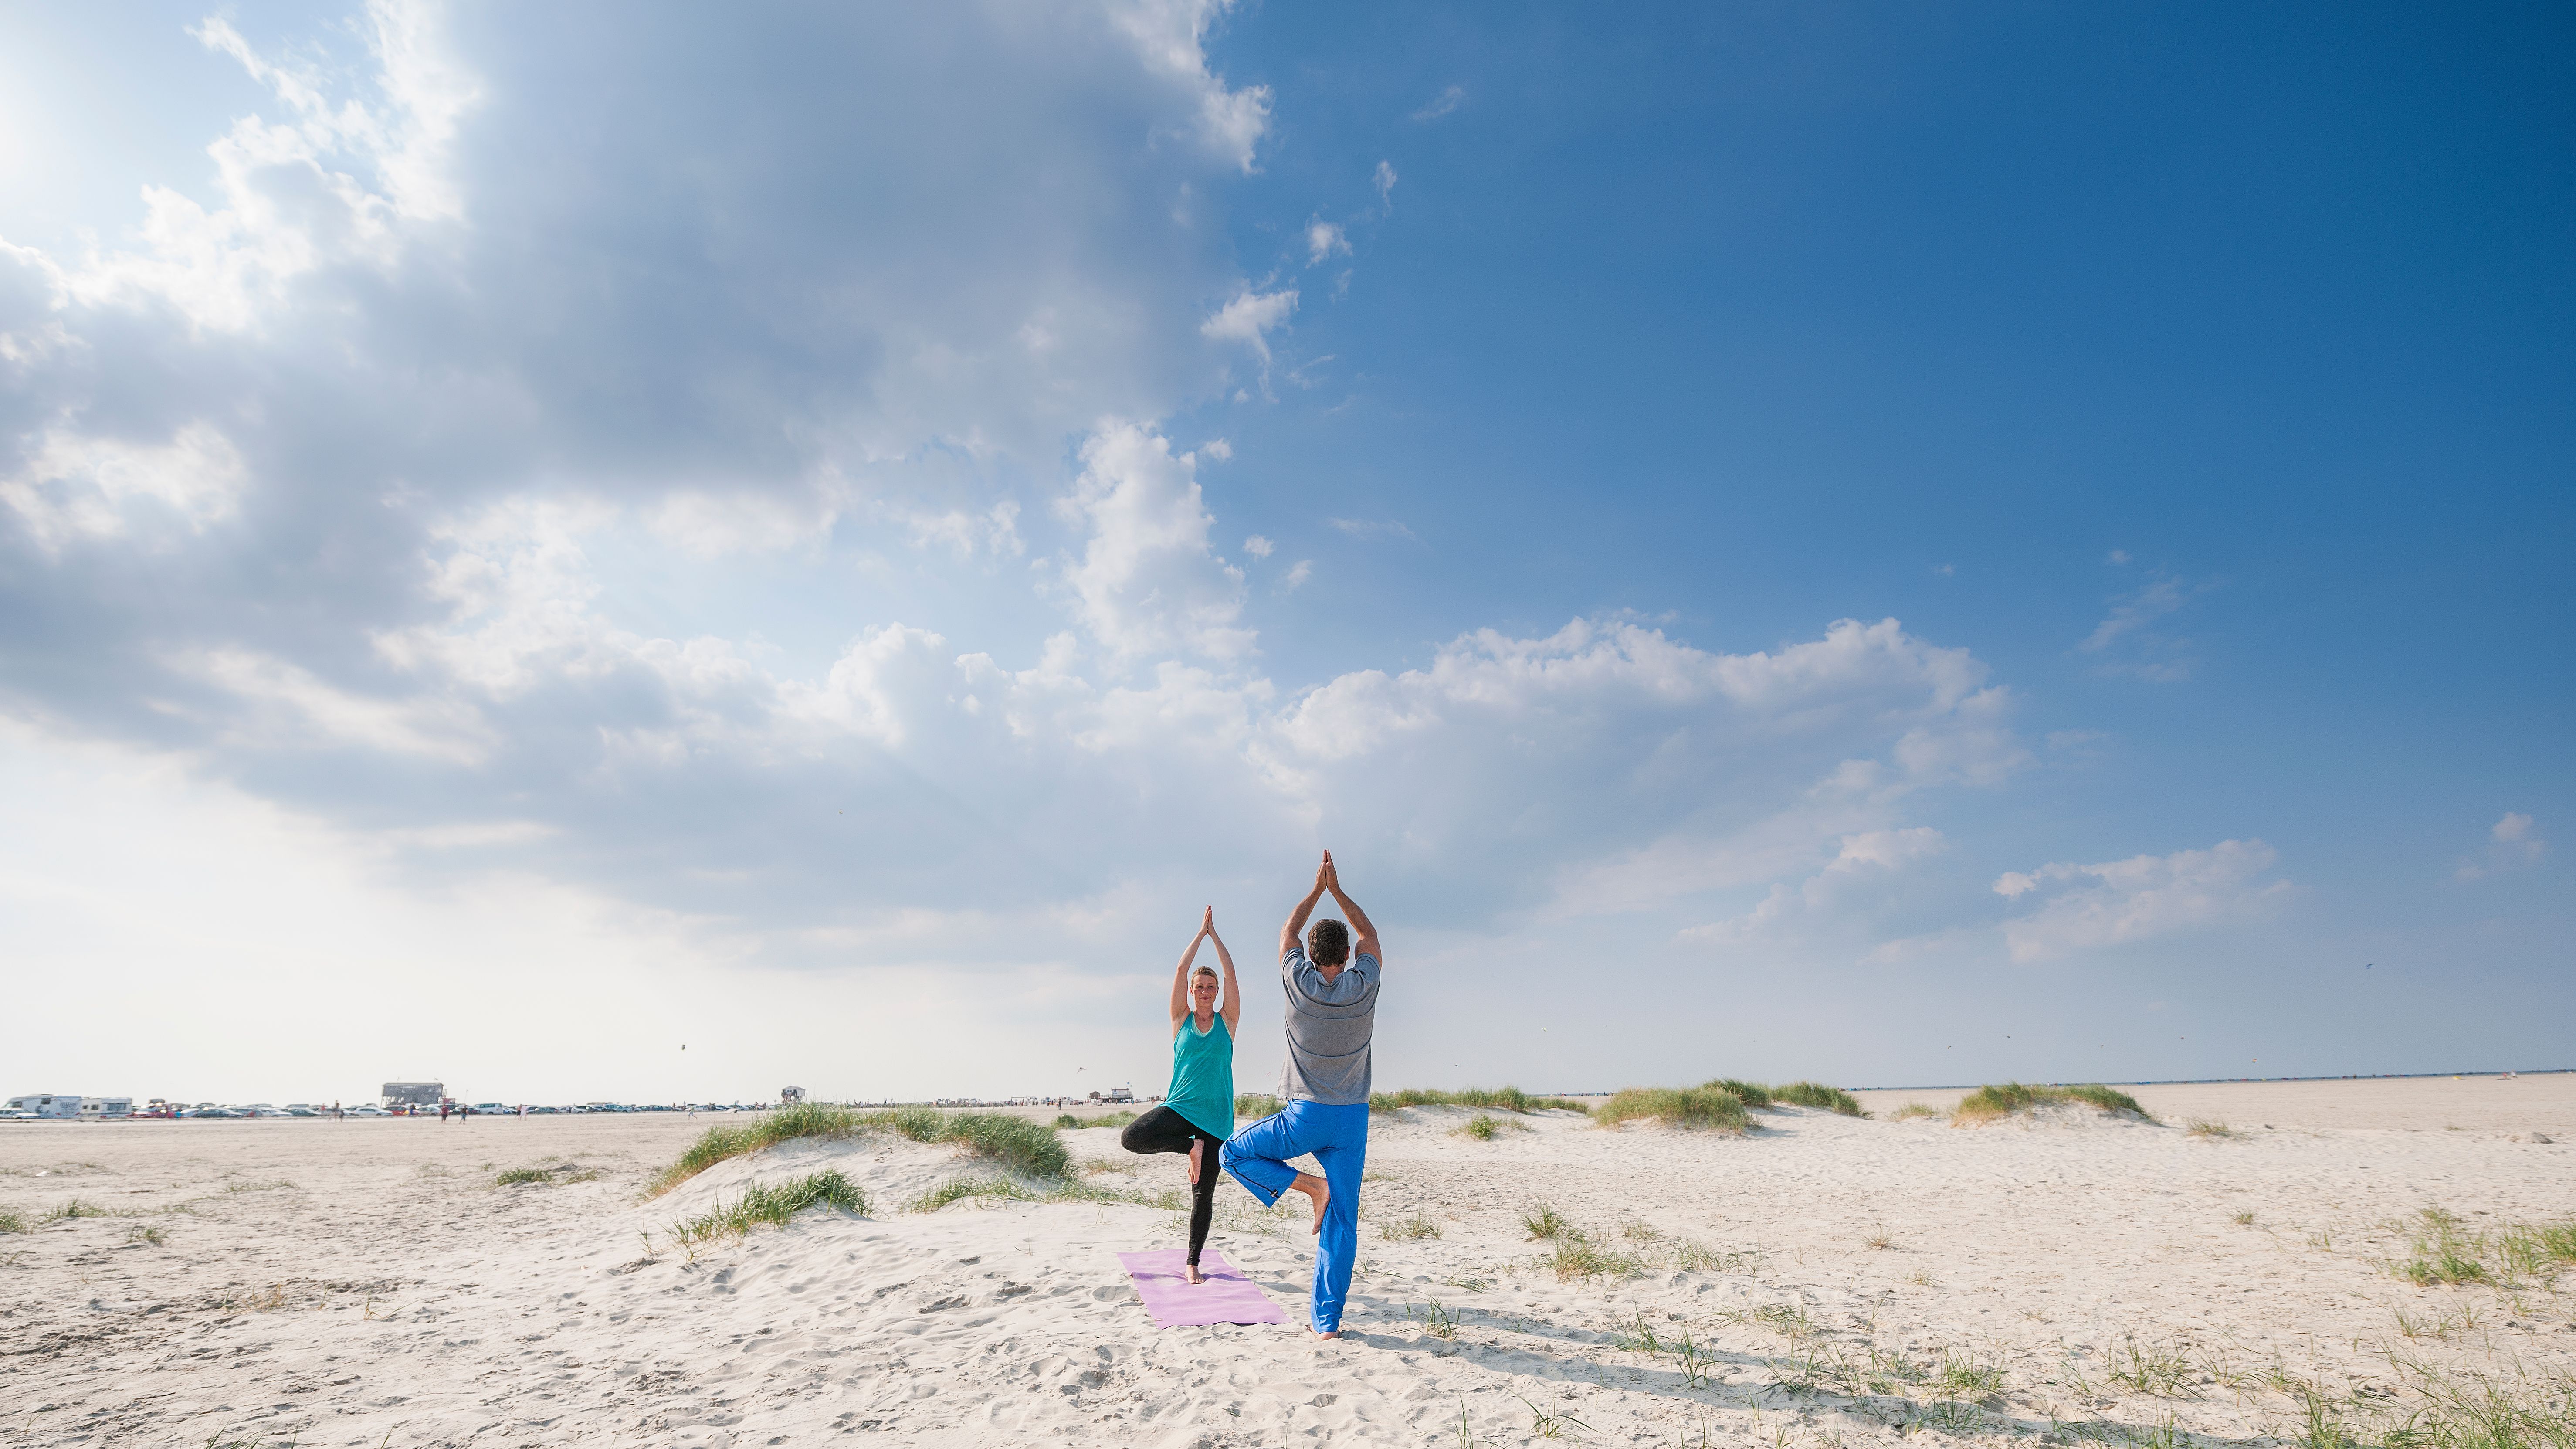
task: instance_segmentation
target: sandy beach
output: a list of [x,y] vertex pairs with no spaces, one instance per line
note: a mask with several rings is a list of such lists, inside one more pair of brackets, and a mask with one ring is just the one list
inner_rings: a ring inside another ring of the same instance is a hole
[[[1798,1108],[1759,1113],[1748,1136],[1596,1125],[1567,1112],[1509,1119],[1489,1141],[1460,1133],[1473,1111],[1430,1106],[1376,1119],[1347,1338],[1322,1344],[1301,1332],[1310,1250],[1302,1218],[1223,1188],[1214,1243],[1288,1312],[1283,1325],[1155,1330],[1114,1255],[1180,1242],[1175,1213],[1121,1202],[964,1200],[924,1213],[907,1205],[984,1164],[892,1135],[797,1142],[726,1162],[649,1201],[645,1184],[710,1123],[672,1115],[467,1121],[46,1123],[0,1129],[0,1201],[25,1227],[0,1236],[0,1438],[13,1445],[809,1444],[849,1436],[925,1444],[1714,1443],[1821,1449],[1905,1440],[2298,1443],[2319,1411],[2361,1430],[2483,1386],[2529,1407],[2566,1393],[2576,1362],[2576,1269],[2422,1286],[2401,1273],[2434,1208],[2456,1216],[2455,1243],[2576,1214],[2576,1076],[2138,1088],[2155,1123],[2060,1107],[1975,1128],[1894,1114],[1909,1101],[1947,1109],[1956,1091],[1865,1093],[1869,1120]],[[865,1214],[815,1207],[780,1226],[683,1248],[670,1226],[763,1183],[828,1168],[864,1189]],[[1065,1132],[1088,1184],[1151,1195],[1180,1185],[1176,1159],[1127,1159],[1108,1128]],[[1544,1206],[1583,1238],[1534,1241],[1523,1219]],[[45,1219],[75,1199],[96,1213]]]

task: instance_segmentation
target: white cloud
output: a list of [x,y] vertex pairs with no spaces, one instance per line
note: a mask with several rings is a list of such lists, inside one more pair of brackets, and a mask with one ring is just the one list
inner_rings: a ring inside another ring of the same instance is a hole
[[1270,557],[1275,550],[1275,542],[1264,536],[1256,534],[1247,537],[1243,545],[1245,552],[1255,558],[1264,559]]
[[2131,557],[2125,550],[2113,549],[2107,554],[2107,562],[2114,565],[2125,565],[2131,561]]
[[334,78],[312,69],[262,58],[223,18],[211,18],[190,32],[210,49],[231,57],[286,107],[286,121],[245,116],[206,150],[216,164],[217,206],[212,210],[168,187],[146,184],[140,250],[95,252],[79,267],[52,269],[61,293],[88,304],[122,306],[157,300],[171,306],[198,328],[236,331],[251,328],[293,280],[339,261],[359,261],[381,268],[393,264],[418,226],[459,221],[465,211],[449,155],[461,122],[481,98],[475,83],[448,54],[436,8],[403,0],[378,0],[369,7],[363,33],[378,70],[373,76],[334,98]]
[[1313,560],[1298,560],[1282,578],[1279,587],[1281,592],[1292,592],[1310,580],[1313,572]]
[[1266,364],[1271,356],[1266,334],[1284,325],[1298,303],[1298,292],[1294,287],[1264,294],[1247,287],[1201,324],[1200,333],[1209,339],[1239,341],[1251,348]]
[[1314,219],[1307,227],[1305,237],[1309,252],[1309,266],[1319,265],[1334,255],[1349,255],[1352,250],[1344,230],[1339,224]]
[[[1947,850],[1948,842],[1936,828],[1911,827],[1842,836],[1832,859],[1794,888],[1775,881],[1753,910],[1727,920],[1684,928],[1674,938],[1684,944],[1712,947],[1738,947],[1759,943],[1775,947],[1805,944],[1832,937],[1852,943],[1865,935],[1866,919],[1894,885],[1893,877]],[[1765,862],[1744,877],[1749,884],[1813,864],[1815,844],[1802,841],[1783,858]]]
[[1108,7],[1114,23],[1132,39],[1149,66],[1184,83],[1194,91],[1199,103],[1189,131],[1210,151],[1247,175],[1255,169],[1255,150],[1268,127],[1272,94],[1266,85],[1231,90],[1207,67],[1204,43],[1208,29],[1231,5],[1233,0],[1126,0]]
[[1381,210],[1391,213],[1391,194],[1399,179],[1396,171],[1388,161],[1382,160],[1376,166],[1372,176],[1372,184],[1380,197]]
[[1109,422],[1098,429],[1082,448],[1083,471],[1061,509],[1089,533],[1080,558],[1065,562],[1062,575],[1079,602],[1079,614],[1089,632],[1115,657],[1128,660],[1174,649],[1223,661],[1249,653],[1255,634],[1237,625],[1245,597],[1243,573],[1217,560],[1208,543],[1214,516],[1206,511],[1191,456],[1172,454],[1167,440],[1133,423]]
[[1215,438],[1204,443],[1196,450],[1199,455],[1218,462],[1229,461],[1233,455],[1233,450],[1229,442],[1223,438]]
[[2454,872],[2455,879],[2465,881],[2535,865],[2545,856],[2549,844],[2539,832],[2532,815],[2508,811],[2490,828],[2488,844],[2480,854],[2463,860]]
[[1463,86],[1452,85],[1447,87],[1434,99],[1412,113],[1412,119],[1418,122],[1434,120],[1447,116],[1457,110],[1464,98]]
[[2258,840],[2228,840],[2210,848],[2089,865],[2054,863],[2030,872],[2007,872],[1994,883],[1993,892],[2015,902],[2029,897],[2037,907],[2003,927],[2011,958],[2019,962],[2052,959],[2083,950],[2147,940],[2180,931],[2207,928],[2260,918],[2291,889],[2287,880],[2258,881],[2276,862],[2275,850]]
[[248,711],[235,716],[229,732],[233,743],[263,752],[346,745],[394,756],[418,756],[468,766],[484,761],[498,738],[469,703],[433,695],[394,698],[370,697],[339,688],[290,662],[248,652],[225,650],[197,654],[174,661],[179,672],[196,675],[236,696]]
[[2152,626],[2216,586],[2159,573],[2146,586],[2113,600],[2109,612],[2077,646],[2079,652],[2110,655],[2101,667],[2104,673],[2127,675],[2155,682],[2180,682],[2189,678],[2195,662],[2188,654],[2189,641],[2162,634]]
[[111,437],[87,436],[59,428],[47,431],[20,470],[0,480],[0,501],[18,514],[31,536],[45,548],[58,550],[75,537],[109,538],[128,533],[154,513],[194,533],[234,513],[248,478],[244,460],[232,442],[208,423],[196,420],[179,429],[167,444],[139,444]]

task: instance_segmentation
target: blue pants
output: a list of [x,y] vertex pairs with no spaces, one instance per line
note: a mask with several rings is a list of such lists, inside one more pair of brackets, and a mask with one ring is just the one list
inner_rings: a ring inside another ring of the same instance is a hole
[[1222,1156],[1225,1169],[1266,1206],[1274,1203],[1298,1175],[1286,1160],[1311,1153],[1321,1167],[1329,1189],[1327,1207],[1317,1240],[1311,1311],[1312,1325],[1317,1332],[1337,1331],[1356,1257],[1358,1203],[1367,1142],[1369,1109],[1366,1103],[1339,1105],[1291,1099],[1281,1112],[1242,1129],[1225,1145]]

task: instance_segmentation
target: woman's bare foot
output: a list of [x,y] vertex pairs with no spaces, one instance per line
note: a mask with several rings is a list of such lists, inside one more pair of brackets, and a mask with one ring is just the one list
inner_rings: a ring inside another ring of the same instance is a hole
[[1330,1196],[1329,1185],[1325,1179],[1309,1174],[1300,1173],[1292,1184],[1292,1188],[1309,1196],[1314,1208],[1314,1223],[1311,1232],[1319,1235]]
[[1186,1264],[1186,1277],[1189,1284],[1194,1285],[1202,1284],[1207,1280],[1197,1263]]
[[1205,1139],[1197,1139],[1192,1142],[1188,1156],[1188,1176],[1190,1184],[1194,1186],[1199,1182],[1202,1165],[1202,1156],[1205,1145]]

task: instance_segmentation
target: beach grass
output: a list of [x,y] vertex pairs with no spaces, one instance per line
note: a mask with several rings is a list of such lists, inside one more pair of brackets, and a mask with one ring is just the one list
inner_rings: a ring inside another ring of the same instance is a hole
[[2189,1119],[2185,1125],[2187,1134],[2193,1137],[2209,1139],[2223,1139],[2235,1135],[2233,1129],[2223,1121],[2203,1119]]
[[[765,1112],[747,1124],[710,1127],[647,1187],[646,1197],[659,1196],[718,1163],[789,1140],[806,1137],[832,1138],[853,1136],[870,1129],[867,1116],[848,1108],[805,1102]],[[882,1118],[901,1114],[869,1114]]]
[[1533,1096],[1514,1086],[1490,1089],[1473,1087],[1452,1091],[1417,1089],[1372,1093],[1369,1104],[1372,1114],[1391,1114],[1407,1108],[1425,1106],[1458,1106],[1523,1114],[1544,1111],[1569,1111],[1581,1114],[1589,1111],[1582,1103],[1563,1098]]
[[1864,1117],[1868,1115],[1854,1096],[1845,1090],[1814,1082],[1802,1080],[1772,1089],[1773,1096],[1780,1102],[1823,1110],[1850,1117]]
[[910,1107],[863,1113],[848,1108],[809,1103],[780,1108],[745,1126],[710,1127],[647,1188],[647,1197],[659,1196],[720,1162],[798,1138],[842,1138],[885,1130],[924,1144],[953,1143],[1022,1173],[1060,1179],[1072,1171],[1071,1155],[1052,1126],[1005,1114],[981,1113],[948,1114],[932,1108]]
[[13,1209],[0,1208],[0,1234],[22,1233],[28,1231],[28,1224],[23,1214]]
[[868,1207],[862,1190],[835,1169],[775,1184],[752,1184],[733,1202],[672,1225],[674,1235],[682,1244],[694,1244],[722,1236],[741,1238],[761,1223],[783,1226],[795,1213],[822,1203],[864,1216]]
[[1491,1142],[1506,1132],[1528,1133],[1534,1129],[1513,1117],[1498,1117],[1480,1112],[1452,1134],[1469,1137],[1482,1142]]
[[1602,1245],[1580,1231],[1570,1227],[1554,1236],[1554,1253],[1541,1261],[1553,1271],[1560,1282],[1597,1276],[1627,1277],[1642,1274],[1645,1266],[1637,1256]]
[[1893,1120],[1901,1121],[1919,1118],[1937,1118],[1942,1115],[1938,1110],[1920,1102],[1909,1102],[1896,1109],[1891,1115]]
[[986,1157],[1020,1173],[1052,1179],[1068,1178],[1072,1169],[1072,1157],[1051,1126],[1004,1114],[965,1113],[948,1119],[941,1140],[956,1142],[978,1156]]
[[2127,1112],[2151,1123],[2156,1120],[2130,1095],[2100,1084],[2034,1086],[2015,1082],[1985,1085],[1963,1097],[1951,1113],[1954,1125],[1978,1125],[2039,1107],[2081,1102],[2108,1114]]
[[495,1179],[496,1186],[551,1182],[554,1169],[545,1167],[527,1167],[506,1170],[498,1174]]
[[1736,1079],[1720,1078],[1701,1083],[1701,1090],[1726,1092],[1736,1096],[1747,1109],[1765,1109],[1775,1104],[1772,1090],[1760,1084]]
[[75,1197],[47,1211],[39,1221],[45,1223],[87,1217],[104,1217],[110,1215],[105,1208]]
[[1593,1113],[1596,1123],[1607,1126],[1634,1119],[1656,1118],[1673,1127],[1714,1130],[1742,1133],[1750,1126],[1745,1102],[1734,1093],[1720,1089],[1624,1088]]
[[2484,1284],[2502,1286],[2532,1279],[2554,1286],[2555,1278],[2576,1265],[2576,1218],[2549,1224],[2506,1223],[2489,1230],[2472,1229],[2457,1216],[2439,1207],[2427,1207],[2401,1226],[2409,1238],[2408,1253],[2390,1267],[2417,1286]]
[[1235,1113],[1240,1118],[1263,1118],[1275,1115],[1283,1109],[1282,1100],[1273,1095],[1258,1093],[1244,1093],[1235,1098]]
[[1379,1236],[1386,1241],[1412,1241],[1426,1238],[1439,1239],[1443,1233],[1439,1223],[1419,1210],[1404,1219],[1380,1221]]
[[1571,1225],[1553,1206],[1543,1203],[1534,1205],[1522,1213],[1521,1222],[1528,1239],[1535,1241],[1552,1240],[1571,1230]]
[[1053,1126],[1058,1129],[1122,1128],[1137,1120],[1137,1112],[1117,1111],[1086,1118],[1070,1113],[1059,1114],[1054,1120]]

